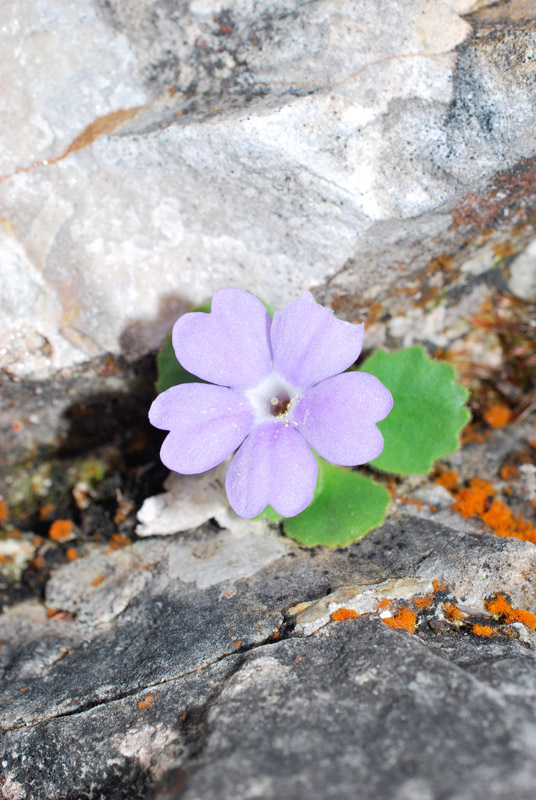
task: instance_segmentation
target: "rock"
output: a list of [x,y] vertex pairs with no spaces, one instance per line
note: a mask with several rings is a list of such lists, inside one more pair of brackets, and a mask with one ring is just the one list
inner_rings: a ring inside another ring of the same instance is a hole
[[[463,786],[466,798],[502,797],[507,789],[514,800],[528,798],[536,776],[531,752],[536,676],[534,656],[536,548],[525,542],[485,535],[467,535],[427,521],[407,517],[374,531],[360,543],[343,550],[305,550],[286,540],[283,550],[246,577],[227,573],[225,549],[214,548],[212,569],[220,568],[220,580],[200,586],[194,582],[185,556],[183,573],[170,569],[177,546],[194,557],[197,548],[230,535],[215,529],[145,540],[105,556],[95,553],[60,569],[49,583],[47,601],[57,606],[50,616],[39,603],[23,603],[1,616],[1,747],[4,798],[64,797],[165,798],[287,797],[354,798],[357,784],[364,799],[385,796],[420,798],[452,796]],[[498,593],[510,611],[494,615],[490,603]],[[105,568],[107,577],[97,582],[94,572]]]
[[510,267],[510,278],[508,284],[511,291],[517,296],[525,300],[536,300],[536,239],[532,239],[526,250],[515,258]]
[[[157,347],[177,315],[223,286],[234,285],[256,292],[278,308],[310,286],[329,300],[357,293],[383,303],[399,280],[411,280],[440,256],[459,266],[481,248],[498,242],[482,240],[493,216],[496,237],[508,237],[519,250],[531,234],[526,208],[533,195],[535,100],[528,53],[534,42],[531,9],[519,0],[498,15],[486,3],[396,0],[387,15],[373,0],[277,1],[263,4],[200,2],[156,6],[148,0],[74,3],[61,14],[47,1],[17,0],[17,13],[8,18],[2,56],[10,66],[3,95],[11,123],[4,126],[2,196],[4,282],[2,296],[1,364],[14,376],[44,377],[110,352],[135,358]],[[437,280],[450,285],[453,276],[438,270]]]
[[226,500],[223,482],[224,478],[223,466],[221,465],[200,475],[180,475],[176,473],[170,473],[164,485],[166,491],[159,495],[147,498],[138,512],[138,524],[136,531],[139,536],[167,535],[195,528],[212,518],[217,518],[218,514],[224,514],[228,506]]

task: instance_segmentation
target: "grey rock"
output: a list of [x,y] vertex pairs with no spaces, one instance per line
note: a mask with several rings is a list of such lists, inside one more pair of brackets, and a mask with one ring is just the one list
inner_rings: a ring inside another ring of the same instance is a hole
[[[235,673],[210,710],[208,722],[209,733],[203,752],[179,791],[162,795],[189,800],[235,797],[290,798],[404,798],[420,800],[431,798],[502,798],[506,795],[527,800],[533,792],[535,769],[530,739],[519,735],[519,726],[533,727],[536,715],[522,703],[513,703],[505,713],[504,683],[490,674],[490,664],[506,656],[502,646],[489,645],[477,647],[460,642],[454,660],[420,642],[390,630],[378,621],[362,619],[340,623],[310,639],[286,641],[251,653],[244,666]],[[522,673],[525,699],[536,694],[535,656],[514,644],[506,657],[511,661],[507,682],[516,668]],[[476,666],[465,666],[464,657],[480,663]]]
[[510,267],[510,277],[508,283],[510,290],[518,297],[525,300],[536,300],[536,239],[531,241],[526,250],[515,258]]
[[[3,791],[4,798],[172,798],[331,797],[354,798],[357,785],[361,797],[461,798],[502,797],[508,785],[511,798],[525,800],[536,774],[532,753],[533,703],[524,700],[535,692],[534,631],[520,623],[492,618],[483,601],[501,592],[514,607],[534,614],[536,550],[528,543],[484,535],[467,535],[427,521],[408,517],[374,531],[360,543],[343,550],[303,550],[289,542],[287,552],[248,577],[232,579],[222,570],[222,581],[201,589],[169,571],[170,554],[177,543],[194,552],[200,545],[230,534],[209,527],[173,537],[149,538],[110,556],[105,579],[95,581],[99,552],[57,571],[50,586],[49,598],[70,605],[75,617],[57,610],[51,618],[38,603],[18,605],[2,616],[0,640]],[[339,622],[333,612],[354,606],[367,592],[393,599],[390,618],[372,606],[363,617]],[[417,609],[414,635],[387,626],[400,605]],[[466,621],[456,625],[445,612],[446,601],[460,604]],[[493,627],[491,639],[473,634],[474,622]],[[413,604],[430,585],[431,600],[425,608]],[[307,629],[304,619],[320,621]]]

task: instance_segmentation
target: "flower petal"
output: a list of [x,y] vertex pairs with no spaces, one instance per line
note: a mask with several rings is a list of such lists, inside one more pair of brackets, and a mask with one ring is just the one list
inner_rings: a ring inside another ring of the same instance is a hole
[[230,465],[226,480],[226,490],[230,505],[239,516],[250,519],[261,513],[267,505],[271,505],[276,512],[286,517],[294,516],[306,508],[312,499],[317,480],[318,468],[314,456],[303,437],[293,428],[277,422],[267,422],[255,428],[242,445]]
[[377,378],[367,373],[349,372],[331,378],[307,390],[296,406],[293,421],[298,424],[298,429],[316,452],[322,457],[335,464],[350,466],[367,463],[377,457],[383,449],[383,437],[375,423],[387,416],[393,405],[391,393]]
[[187,313],[178,319],[173,329],[172,341],[177,358],[184,368],[204,380],[223,386],[238,388],[256,387],[271,371],[270,315],[260,300],[245,291],[229,288],[217,292],[213,295],[210,314],[199,312]]
[[364,324],[356,325],[334,318],[332,311],[316,303],[311,293],[307,292],[297,301],[289,304],[284,311],[275,313],[272,325],[271,337],[274,371],[280,374],[293,384],[302,388],[307,388],[343,371],[353,364],[361,352],[364,332]]
[[246,398],[239,393],[227,388],[203,384],[190,383],[175,386],[159,395],[153,403],[149,412],[149,420],[155,427],[170,431],[162,446],[160,459],[170,469],[185,474],[204,472],[222,462],[242,443],[254,424],[254,412]]

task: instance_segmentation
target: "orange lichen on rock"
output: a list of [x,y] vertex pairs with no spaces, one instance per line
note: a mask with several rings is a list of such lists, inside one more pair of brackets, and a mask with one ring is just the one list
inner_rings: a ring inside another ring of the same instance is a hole
[[53,505],[49,503],[50,504],[46,504],[39,509],[39,517],[41,521],[46,520],[55,510]]
[[479,516],[485,512],[489,498],[494,497],[495,491],[492,483],[476,478],[470,481],[469,487],[463,489],[455,495],[456,499],[453,509],[465,518],[469,518]]
[[481,444],[485,442],[485,436],[480,432],[475,430],[472,425],[468,424],[464,429],[461,434],[460,441],[462,446],[475,443]]
[[415,498],[406,498],[402,497],[398,499],[401,504],[409,504],[416,505],[419,512],[421,510],[423,505],[423,501],[420,500]]
[[475,634],[482,637],[491,637],[495,636],[497,632],[493,628],[492,626],[475,623],[471,626],[471,631]]
[[53,522],[52,523],[49,530],[49,538],[53,541],[62,543],[67,541],[72,537],[73,525],[72,520],[60,519]]
[[0,524],[6,522],[8,518],[8,511],[7,506],[4,500],[0,498]]
[[519,469],[513,464],[507,464],[500,468],[499,474],[501,478],[506,481],[510,481],[515,480],[519,478]]
[[499,593],[493,598],[485,603],[485,607],[492,615],[502,617],[508,623],[519,622],[532,630],[536,630],[536,614],[524,609],[517,609],[512,607],[504,595]]
[[464,613],[452,602],[449,602],[444,604],[443,608],[446,615],[452,619],[459,621],[463,620],[465,617]]
[[104,573],[98,576],[91,582],[92,586],[96,587],[100,585],[107,575]]
[[70,547],[66,549],[65,553],[66,557],[69,561],[73,561],[77,559],[78,558],[78,554],[76,549],[72,547]]
[[413,600],[414,605],[419,609],[423,609],[430,608],[433,602],[434,594],[429,593],[421,597],[415,597]]
[[144,700],[138,701],[137,706],[140,709],[147,709],[154,702],[154,698],[152,695],[148,695]]
[[484,419],[492,428],[497,429],[505,426],[512,420],[512,412],[509,407],[501,403],[494,403],[483,415]]
[[465,518],[480,518],[491,530],[496,536],[510,536],[536,544],[536,528],[530,522],[520,515],[514,515],[506,504],[495,497],[496,492],[492,484],[486,481],[475,478],[470,483],[468,487],[458,492],[451,492],[456,499],[453,509]]
[[459,480],[458,473],[454,470],[446,470],[436,477],[435,483],[440,485],[449,490],[454,490],[458,488]]
[[334,621],[342,621],[359,617],[358,612],[353,609],[343,608],[341,607],[331,614],[331,619]]
[[106,552],[109,553],[120,548],[125,547],[131,544],[131,540],[126,536],[119,532],[115,532],[112,536],[108,544]]
[[381,617],[382,621],[388,626],[394,629],[404,629],[412,635],[415,631],[417,620],[417,614],[408,607],[407,606],[403,606],[397,610],[397,611],[393,617]]
[[441,584],[435,579],[432,580],[433,592],[437,593],[441,591],[445,591],[447,587],[446,584]]
[[536,528],[530,522],[520,515],[514,515],[505,503],[494,498],[488,511],[481,515],[481,519],[490,527],[495,535],[507,537],[508,536],[531,542],[536,545]]
[[385,597],[378,600],[376,607],[377,610],[380,611],[388,609],[390,606],[390,602],[388,598]]

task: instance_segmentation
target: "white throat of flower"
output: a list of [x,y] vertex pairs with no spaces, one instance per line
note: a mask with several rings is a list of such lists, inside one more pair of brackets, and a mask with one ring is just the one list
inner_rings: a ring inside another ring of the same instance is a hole
[[270,421],[280,424],[289,424],[292,420],[293,413],[300,394],[298,389],[276,373],[272,373],[258,386],[245,392],[245,396],[251,404],[254,410],[257,424]]

